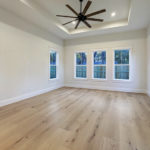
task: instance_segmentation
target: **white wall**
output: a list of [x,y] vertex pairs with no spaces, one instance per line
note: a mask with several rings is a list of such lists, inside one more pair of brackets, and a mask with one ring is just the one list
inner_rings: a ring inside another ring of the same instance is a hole
[[147,74],[147,92],[150,97],[150,25],[147,32],[148,33],[147,36],[147,71],[148,69]]
[[[63,72],[64,65],[63,60],[63,41],[55,36],[54,38],[56,42],[55,43],[41,38],[8,25],[0,22],[0,106],[17,101],[21,99],[36,95],[53,89],[63,86],[64,79]],[[59,70],[59,80],[49,81],[49,52],[51,49],[58,50],[60,59],[59,62],[60,63]],[[48,35],[52,37],[53,39],[53,35]]]
[[[65,84],[66,86],[77,87],[90,88],[106,90],[116,90],[120,91],[139,92],[146,92],[146,75],[147,77],[146,70],[147,72],[146,63],[146,30],[139,30],[141,31],[136,31],[121,33],[117,33],[109,35],[102,35],[77,39],[66,40],[65,43]],[[125,82],[113,81],[113,49],[116,48],[121,48],[119,47],[124,48],[132,47],[131,62],[131,81],[127,82]],[[105,81],[93,80],[92,77],[92,51],[97,50],[99,50],[103,49],[107,51],[107,80]],[[87,53],[88,66],[87,79],[88,80],[80,79],[75,79],[74,76],[74,53],[77,51],[83,51]]]

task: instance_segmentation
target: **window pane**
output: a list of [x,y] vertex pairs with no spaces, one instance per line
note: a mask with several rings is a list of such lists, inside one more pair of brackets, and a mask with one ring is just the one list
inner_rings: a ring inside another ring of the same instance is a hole
[[121,64],[121,51],[117,50],[115,50],[115,64]]
[[100,78],[105,79],[106,77],[106,66],[94,66],[94,78]]
[[50,79],[56,78],[56,66],[50,66]]
[[76,64],[79,65],[86,65],[86,54],[84,53],[77,53],[76,56]]
[[129,50],[122,50],[122,64],[129,64]]
[[82,65],[86,65],[86,54],[84,53],[82,53]]
[[100,52],[96,51],[98,52],[94,52],[94,65],[102,64],[106,64],[106,52],[104,51]]
[[86,78],[86,66],[76,66],[76,77],[81,78]]
[[129,65],[125,66],[127,65],[123,66],[115,66],[115,79],[129,79]]
[[129,64],[129,50],[115,50],[115,64]]
[[76,56],[76,63],[77,65],[81,65],[82,63],[82,57],[81,53],[77,53]]
[[56,52],[51,52],[50,55],[50,65],[56,65]]

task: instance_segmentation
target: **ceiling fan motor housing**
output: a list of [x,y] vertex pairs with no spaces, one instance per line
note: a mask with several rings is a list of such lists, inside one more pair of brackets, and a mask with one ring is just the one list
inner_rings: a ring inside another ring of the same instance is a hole
[[87,17],[85,16],[81,13],[78,15],[78,19],[81,21],[85,21]]

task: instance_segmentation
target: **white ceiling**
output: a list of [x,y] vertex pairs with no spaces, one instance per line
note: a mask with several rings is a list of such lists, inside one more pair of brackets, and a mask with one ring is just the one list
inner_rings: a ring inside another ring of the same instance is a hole
[[[73,30],[75,25],[71,24],[64,26],[61,24],[72,20],[66,18],[59,18],[55,16],[59,14],[62,15],[73,15],[71,11],[64,5],[68,4],[71,6],[77,11],[79,11],[79,0],[10,0],[0,0],[0,7],[1,7],[11,12],[25,20],[34,24],[44,29],[48,32],[53,32],[58,36],[64,39],[74,38],[86,36],[91,35],[108,33],[131,30],[138,29],[147,27],[150,22],[150,0],[93,0],[92,4],[87,13],[89,13],[106,8],[107,12],[93,17],[96,18],[101,18],[105,20],[104,23],[94,22],[90,22],[92,25],[92,29],[89,29],[83,24],[80,25],[79,29]],[[116,17],[111,17],[111,12],[116,12]],[[88,0],[84,0],[83,8],[86,4]]]

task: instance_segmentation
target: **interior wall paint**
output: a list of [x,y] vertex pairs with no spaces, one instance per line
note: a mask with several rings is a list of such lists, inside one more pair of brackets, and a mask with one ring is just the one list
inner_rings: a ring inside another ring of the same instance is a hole
[[147,92],[150,97],[150,25],[149,25],[147,33],[147,71],[148,69],[147,74]]
[[[146,93],[146,78],[147,74],[146,61],[146,31],[144,28],[143,30],[128,32],[116,33],[109,35],[105,35],[93,36],[84,38],[67,40],[65,42],[65,86],[88,88],[106,90],[120,91],[131,92]],[[127,47],[132,48],[131,59],[131,81],[123,82],[125,81],[114,81],[113,78],[113,49],[118,48],[129,48]],[[93,80],[92,77],[92,51],[94,51],[95,50],[106,50],[107,52],[107,79],[106,81],[98,80]],[[87,53],[87,79],[75,79],[74,76],[74,54],[78,51],[83,51]]]
[[[0,106],[1,106],[33,96],[52,90],[59,87],[63,86],[64,80],[64,62],[63,41],[58,38],[56,43],[46,40],[13,27],[3,23],[0,23]],[[49,80],[49,54],[50,50],[54,50],[58,51],[59,55],[59,79],[55,80]]]

